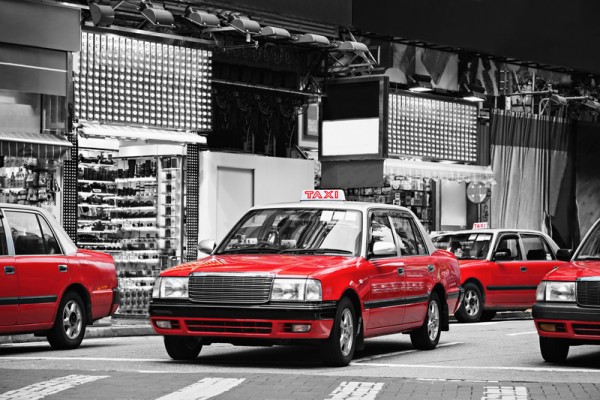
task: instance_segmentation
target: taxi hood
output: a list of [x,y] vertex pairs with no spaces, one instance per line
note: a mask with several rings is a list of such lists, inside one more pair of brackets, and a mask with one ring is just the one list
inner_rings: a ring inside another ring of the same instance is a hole
[[592,277],[600,277],[600,261],[593,261],[573,261],[550,272],[544,279],[546,280],[573,281],[579,278]]
[[355,266],[359,258],[354,256],[297,255],[263,255],[248,254],[238,255],[222,255],[208,256],[199,260],[173,267],[163,272],[160,276],[187,276],[195,272],[236,273],[272,273],[279,276],[317,276],[323,274],[330,273],[332,269],[340,269]]

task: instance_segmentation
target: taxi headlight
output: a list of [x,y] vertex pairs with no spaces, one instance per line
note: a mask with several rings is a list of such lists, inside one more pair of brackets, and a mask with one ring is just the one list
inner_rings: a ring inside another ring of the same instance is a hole
[[294,279],[278,278],[274,280],[271,295],[271,301],[321,301],[322,297],[321,282],[313,279]]
[[155,282],[152,294],[153,298],[188,298],[188,285],[189,277],[159,277]]
[[536,294],[536,300],[540,301],[557,302],[576,302],[575,286],[575,282],[546,281],[539,284]]

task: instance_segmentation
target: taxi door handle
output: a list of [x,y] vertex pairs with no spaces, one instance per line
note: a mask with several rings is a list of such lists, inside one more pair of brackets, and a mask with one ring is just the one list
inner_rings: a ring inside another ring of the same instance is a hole
[[527,271],[527,267],[523,266],[521,266],[520,269],[521,272],[525,272]]
[[68,269],[67,265],[58,265],[59,272],[67,272],[68,270]]
[[15,267],[13,266],[5,266],[4,269],[5,274],[10,275],[14,274],[15,272]]
[[404,275],[404,268],[398,268],[397,271],[399,275]]

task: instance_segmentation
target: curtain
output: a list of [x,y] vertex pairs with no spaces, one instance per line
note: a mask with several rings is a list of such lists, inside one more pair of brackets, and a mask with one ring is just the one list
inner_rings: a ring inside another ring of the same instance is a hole
[[491,162],[497,184],[492,187],[491,210],[491,223],[494,228],[531,229],[546,232],[554,238],[560,246],[570,247],[573,235],[572,228],[575,220],[572,211],[575,202],[574,198],[572,176],[572,165],[569,156],[572,146],[569,123],[564,119],[495,110],[492,116],[491,133]]

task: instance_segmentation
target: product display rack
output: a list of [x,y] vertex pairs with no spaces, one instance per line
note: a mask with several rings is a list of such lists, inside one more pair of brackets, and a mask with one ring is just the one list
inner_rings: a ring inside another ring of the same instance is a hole
[[[109,153],[93,150],[86,150],[80,155],[78,188],[79,214],[77,238],[79,247],[106,252],[112,255],[117,267],[117,273],[122,291],[121,305],[118,312],[132,314],[146,314],[153,283],[160,271],[181,262],[182,252],[183,195],[181,185],[183,174],[181,157],[168,157],[146,156],[121,158]],[[101,179],[80,179],[92,177]]]

